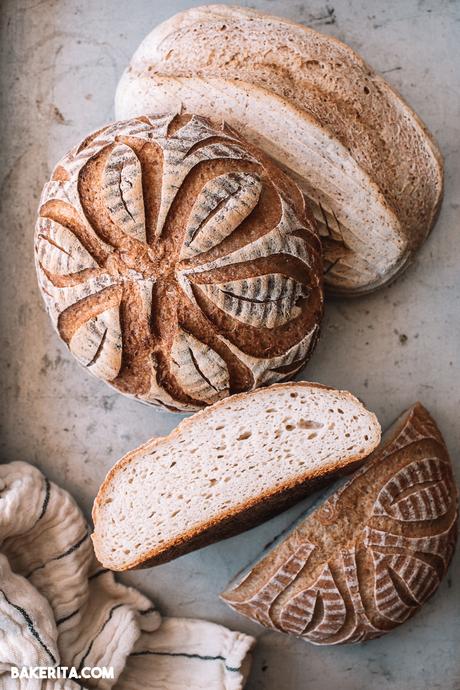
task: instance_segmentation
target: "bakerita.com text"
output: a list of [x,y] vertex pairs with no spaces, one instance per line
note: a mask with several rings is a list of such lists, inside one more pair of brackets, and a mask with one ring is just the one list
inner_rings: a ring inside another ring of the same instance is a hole
[[12,678],[27,679],[72,679],[76,680],[83,679],[114,679],[114,671],[113,667],[85,667],[78,668],[71,666],[63,666],[47,667],[43,666],[31,667],[20,667],[12,666],[10,669],[10,674]]

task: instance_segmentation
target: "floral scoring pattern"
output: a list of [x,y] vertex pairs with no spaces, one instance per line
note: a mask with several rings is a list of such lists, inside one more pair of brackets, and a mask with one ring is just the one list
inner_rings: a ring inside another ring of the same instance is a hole
[[288,537],[250,570],[240,582],[222,595],[233,608],[263,625],[302,637],[313,643],[331,645],[360,642],[380,636],[410,618],[438,587],[449,566],[457,538],[457,493],[450,460],[442,437],[430,415],[420,404],[415,404],[400,420],[388,442],[376,450],[372,458],[318,508],[314,509]]
[[36,261],[40,286],[53,323],[74,356],[84,367],[122,392],[147,402],[182,410],[194,410],[230,394],[281,380],[296,373],[309,357],[317,337],[322,308],[320,245],[314,225],[299,189],[261,153],[226,125],[215,126],[203,118],[172,115],[154,118],[143,117],[111,125],[89,137],[58,164],[43,191],[35,237]]

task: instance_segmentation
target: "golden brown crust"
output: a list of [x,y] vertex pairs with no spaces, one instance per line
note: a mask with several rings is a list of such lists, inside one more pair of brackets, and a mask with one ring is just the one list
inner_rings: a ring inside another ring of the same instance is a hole
[[382,635],[411,617],[437,588],[451,560],[457,537],[457,491],[447,450],[438,428],[424,407],[418,402],[401,417],[384,437],[382,444],[352,477],[324,502],[313,510],[284,540],[261,560],[236,584],[223,593],[222,598],[238,611],[269,627],[301,636],[316,644],[338,644],[358,642]]
[[[319,183],[320,194],[306,187],[323,240],[326,284],[333,294],[352,295],[369,293],[385,282],[391,282],[410,262],[413,253],[422,243],[435,223],[443,196],[443,166],[442,157],[432,136],[415,112],[385,80],[374,72],[358,54],[341,41],[289,20],[245,8],[210,5],[189,9],[174,16],[154,29],[137,50],[120,85],[116,100],[121,113],[132,112],[130,101],[143,100],[145,90],[152,94],[144,99],[154,109],[155,101],[165,101],[161,92],[174,92],[174,80],[181,80],[180,92],[186,92],[188,81],[192,92],[204,85],[204,91],[218,82],[213,98],[230,91],[234,80],[252,90],[252,101],[260,87],[271,94],[275,108],[278,98],[293,105],[307,117],[313,118],[336,141],[344,145],[343,160],[349,154],[368,176],[369,190],[375,183],[380,193],[381,208],[391,209],[404,244],[397,261],[394,256],[385,273],[367,271],[366,263],[375,263],[376,255],[366,251],[366,261],[360,261],[360,252],[353,243],[353,228],[330,201]],[[389,244],[381,239],[381,252],[384,256]],[[247,116],[245,112],[236,122],[242,127]],[[232,113],[232,97],[229,95],[228,113]],[[286,165],[293,152],[287,146]],[[286,128],[285,139],[289,138],[290,130]]]
[[[184,530],[180,538],[165,542],[160,547],[144,553],[141,557],[125,563],[120,570],[125,570],[156,565],[167,562],[179,556],[217,541],[234,535],[260,523],[293,504],[316,489],[333,476],[349,472],[356,468],[369,453],[369,448],[353,456],[331,460],[328,464],[307,472],[302,476],[273,489],[258,495],[244,504],[235,506],[220,514],[218,519],[211,520],[193,529]],[[282,388],[333,389],[320,383],[300,382],[275,384],[268,389],[255,391],[232,396],[231,401],[223,400],[204,410],[200,411],[191,417],[184,419],[167,437],[153,438],[138,448],[124,456],[108,473],[97,494],[93,507],[93,521],[96,527],[99,519],[98,511],[104,504],[112,483],[123,468],[142,456],[151,454],[153,448],[159,444],[166,444],[185,432],[192,436],[196,420],[210,416],[217,409],[223,409],[230,403],[232,404],[251,395],[265,395],[269,401],[272,390]],[[98,553],[98,537],[96,529],[92,536],[96,551]],[[338,392],[353,400],[353,395],[345,391]],[[372,415],[373,421],[378,426],[376,418]]]
[[313,218],[298,187],[264,154],[223,123],[193,116],[172,114],[154,118],[142,117],[110,125],[90,136],[59,163],[42,196],[36,233],[36,262],[41,289],[55,327],[79,362],[118,390],[152,404],[186,410],[198,409],[228,395],[286,378],[306,362],[316,341],[323,308],[321,250]]

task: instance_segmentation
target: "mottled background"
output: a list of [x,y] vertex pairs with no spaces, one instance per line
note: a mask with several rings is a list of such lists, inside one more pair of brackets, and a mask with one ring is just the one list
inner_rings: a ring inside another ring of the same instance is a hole
[[[148,30],[166,17],[196,3],[177,0],[1,0],[1,136],[0,195],[1,329],[0,336],[1,416],[1,456],[4,461],[20,459],[32,462],[73,493],[88,514],[94,495],[108,468],[124,453],[153,435],[166,434],[181,418],[125,399],[82,371],[54,335],[37,290],[33,262],[33,224],[40,191],[55,161],[82,137],[113,118],[113,95],[117,80],[135,48]],[[460,2],[412,0],[342,0],[301,2],[258,0],[249,6],[286,16],[343,39],[356,49],[403,94],[432,130],[446,159],[445,199],[436,229],[410,268],[397,283],[367,298],[329,302],[320,345],[302,377],[351,390],[364,400],[385,425],[416,399],[420,399],[438,420],[460,474],[459,374],[460,370],[460,238],[459,223],[460,187]],[[318,648],[275,633],[265,632],[229,611],[216,597],[231,576],[302,509],[302,505],[245,534],[157,568],[123,577],[154,597],[164,611],[175,615],[206,617],[260,636],[248,690],[369,690],[460,689],[460,584],[458,555],[439,592],[413,620],[383,639],[350,648]]]

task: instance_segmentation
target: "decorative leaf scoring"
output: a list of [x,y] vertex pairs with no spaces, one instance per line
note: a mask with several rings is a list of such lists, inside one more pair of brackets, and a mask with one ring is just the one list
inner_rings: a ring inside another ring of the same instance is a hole
[[155,283],[155,278],[148,278],[146,279],[139,279],[134,282],[135,290],[137,296],[140,303],[140,308],[142,312],[142,317],[147,323],[149,322],[152,309],[152,294]]
[[400,591],[401,588],[396,585],[396,576],[389,563],[387,558],[381,554],[373,552],[372,555],[374,563],[375,573],[375,596],[377,608],[382,615],[391,620],[397,623],[401,623],[406,620],[414,608],[418,603],[415,601],[410,602],[410,597],[406,596],[403,601]]
[[259,175],[235,172],[217,176],[205,184],[192,209],[186,231],[180,259],[184,259],[199,253],[204,253],[218,244],[233,232],[257,205],[262,188]]
[[87,269],[97,268],[97,264],[91,255],[83,246],[76,236],[67,228],[56,222],[52,222],[45,218],[40,218],[37,227],[37,260],[40,266],[50,273],[55,275],[64,276]]
[[295,345],[282,355],[264,359],[257,357],[253,357],[244,353],[229,341],[223,339],[228,347],[248,368],[251,372],[254,380],[254,386],[269,385],[279,382],[286,378],[287,373],[292,377],[303,365],[311,349],[315,342],[319,329],[316,325],[300,342]]
[[203,284],[198,287],[221,309],[239,321],[256,327],[275,328],[294,318],[302,312],[296,304],[301,297],[306,297],[305,286],[294,279],[279,273],[253,277],[240,280],[214,284]]
[[382,489],[375,504],[374,515],[386,515],[399,520],[412,521],[423,521],[437,519],[447,512],[450,501],[448,488],[443,478],[443,467],[439,458],[427,458],[414,462],[400,470]]
[[90,319],[77,330],[70,341],[69,348],[76,358],[95,375],[107,381],[113,380],[119,372],[121,366],[122,346],[122,339],[120,325],[119,310],[116,306]]
[[85,278],[83,282],[78,282],[76,274],[68,274],[76,283],[63,287],[53,282],[53,276],[42,272],[40,279],[40,285],[46,301],[49,313],[54,322],[58,324],[60,317],[65,313],[67,309],[80,302],[85,303],[93,298],[95,298],[107,288],[112,287],[116,285],[116,278],[109,274],[104,272],[100,272],[94,277]]
[[228,395],[229,385],[229,375],[226,363],[216,352],[189,333],[179,330],[174,341],[171,351],[172,371],[186,392],[195,399],[214,402]]
[[114,224],[130,236],[142,242],[146,241],[144,207],[142,185],[142,174],[140,162],[132,149],[124,144],[117,144],[112,150],[105,167],[102,182],[102,192],[110,216]]
[[[379,636],[408,619],[437,588],[447,568],[455,546],[457,517],[456,490],[449,458],[442,438],[428,412],[418,404],[406,414],[404,423],[395,436],[345,484],[318,508],[309,513],[302,524],[250,571],[241,582],[222,596],[232,607],[268,626],[301,636],[316,644],[353,643]],[[299,543],[316,555],[311,571],[307,560],[302,568],[292,567],[288,553],[299,548]],[[357,495],[360,499],[355,514],[349,507],[355,505]],[[353,519],[357,521],[352,532],[349,526]]]
[[307,270],[311,268],[311,251],[304,239],[294,234],[303,228],[301,223],[285,200],[281,196],[282,214],[277,226],[254,241],[247,244],[225,256],[200,265],[195,268],[183,270],[184,275],[191,275],[213,270],[231,265],[247,262],[252,262],[258,259],[279,255],[292,256],[305,264]]
[[244,614],[255,618],[260,623],[268,627],[277,628],[270,616],[271,607],[279,596],[295,578],[306,564],[315,548],[313,544],[306,542],[293,549],[292,553],[289,557],[273,574],[269,581],[266,582],[265,586],[250,597],[243,603],[240,610]]
[[171,136],[167,135],[169,125],[174,118],[172,114],[167,125],[161,121],[157,132],[158,142],[163,150],[163,183],[161,191],[161,200],[156,229],[157,236],[161,236],[166,219],[177,193],[189,172],[200,162],[220,159],[226,159],[255,161],[235,137],[219,131],[220,143],[206,143],[209,139],[213,140],[217,133],[202,118],[194,117],[176,133]]
[[[43,192],[36,234],[36,262],[40,284],[52,321],[74,355],[90,371],[122,391],[148,402],[183,410],[197,409],[226,395],[290,376],[303,365],[311,351],[322,310],[321,269],[318,241],[299,200],[295,204],[278,188],[278,179],[261,154],[259,160],[240,136],[226,126],[214,127],[204,118],[168,116],[153,118],[145,117],[111,125],[88,139],[60,162]],[[228,314],[226,325],[217,326],[196,300],[200,290],[208,300]],[[270,227],[265,214],[256,213],[264,189],[264,203],[271,198],[280,216]],[[245,335],[244,325],[270,332],[271,344],[258,348],[252,334]],[[283,258],[290,257],[282,274],[277,267]],[[250,232],[245,233],[243,222],[250,216]],[[204,343],[220,342],[218,352]],[[289,322],[295,322],[288,331],[280,330]],[[283,189],[293,183],[282,178]],[[284,353],[279,354],[279,342],[285,345]]]
[[[366,548],[384,553],[386,548],[395,549],[402,552],[414,553],[418,552],[428,554],[443,562],[447,567],[447,547],[450,535],[448,530],[437,533],[433,535],[409,536],[399,534],[367,526],[363,531],[363,543]],[[454,504],[452,500],[452,490],[451,495],[450,510]]]
[[337,633],[345,622],[346,610],[343,598],[338,589],[328,564],[327,563],[322,572],[312,587],[302,591],[290,599],[283,608],[280,617],[280,627],[286,632],[298,635],[306,634],[311,627],[311,641]]
[[439,577],[435,569],[423,560],[414,557],[401,555],[381,554],[377,552],[373,552],[375,572],[375,599],[377,607],[382,615],[398,623],[405,621],[430,595],[439,585]]

